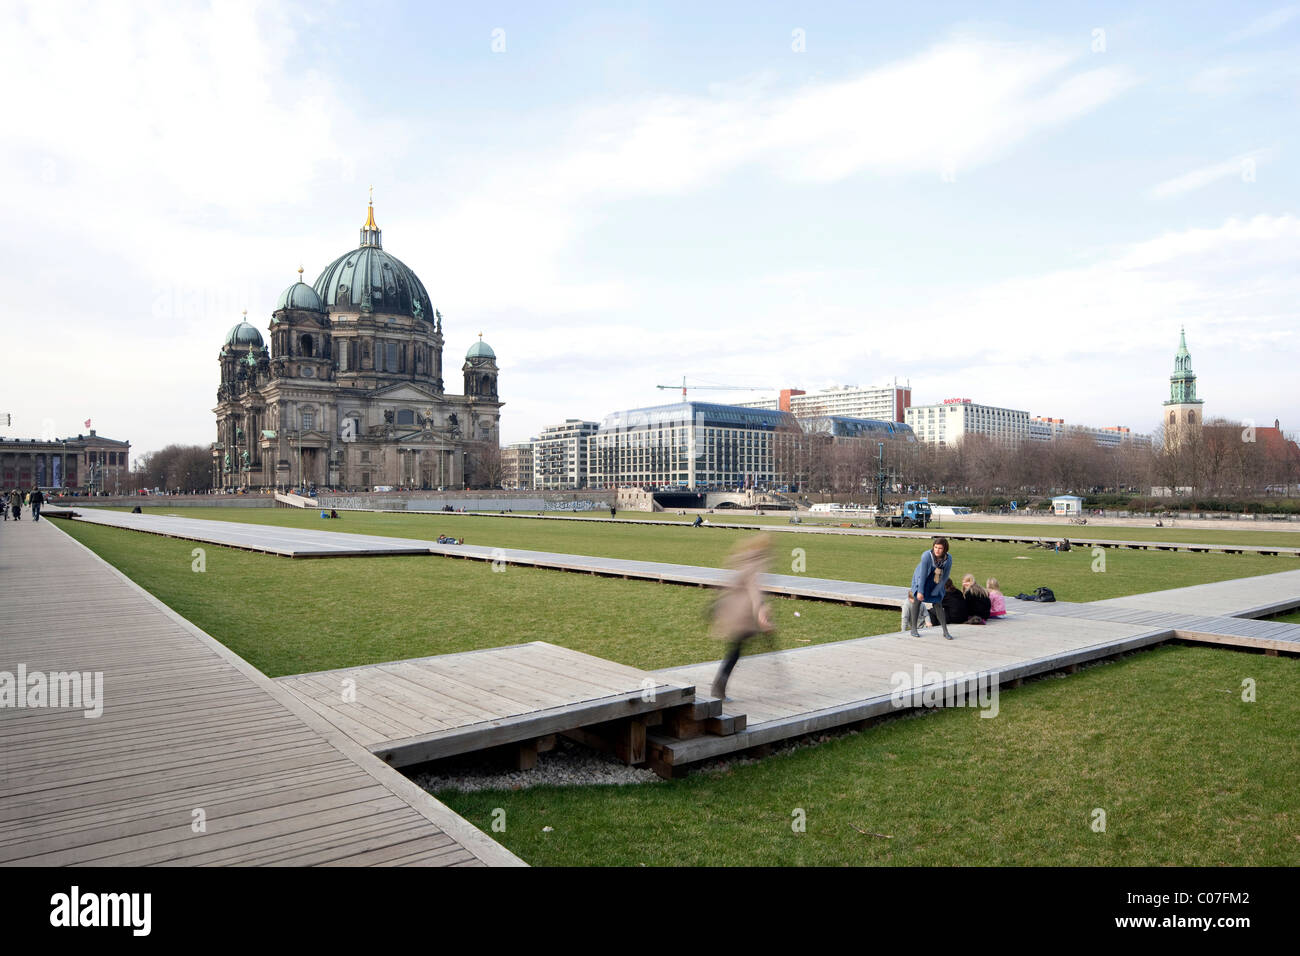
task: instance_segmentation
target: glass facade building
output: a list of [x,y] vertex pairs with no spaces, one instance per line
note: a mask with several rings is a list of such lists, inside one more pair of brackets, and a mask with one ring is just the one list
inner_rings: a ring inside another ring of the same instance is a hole
[[606,417],[588,441],[589,485],[594,488],[635,487],[716,490],[785,485],[801,428],[789,412],[698,402],[683,403],[615,412]]

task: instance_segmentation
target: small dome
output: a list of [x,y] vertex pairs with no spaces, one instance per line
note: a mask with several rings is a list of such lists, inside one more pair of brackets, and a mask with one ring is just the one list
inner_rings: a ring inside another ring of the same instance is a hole
[[277,301],[274,311],[279,311],[283,309],[297,309],[320,312],[324,311],[321,299],[313,287],[300,280],[286,288]]
[[226,345],[242,347],[247,346],[252,346],[260,348],[263,346],[263,340],[259,331],[245,320],[232,327],[228,333],[225,341]]
[[495,359],[495,354],[492,348],[480,338],[480,340],[474,343],[465,355],[468,360],[479,359]]

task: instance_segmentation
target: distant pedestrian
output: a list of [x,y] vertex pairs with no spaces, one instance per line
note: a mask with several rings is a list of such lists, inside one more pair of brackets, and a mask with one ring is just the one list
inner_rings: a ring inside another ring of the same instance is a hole
[[759,582],[771,559],[771,538],[766,534],[759,534],[742,543],[727,560],[734,573],[723,594],[714,604],[712,618],[712,636],[728,642],[728,648],[710,691],[714,697],[726,700],[726,686],[746,641],[760,633],[769,634],[774,630],[769,608],[764,600]]
[[943,600],[952,566],[952,558],[949,552],[949,544],[947,538],[939,538],[934,541],[931,549],[925,552],[914,572],[908,594],[908,612],[911,625],[910,632],[913,637],[920,637],[917,627],[923,602],[933,605],[932,614],[937,616],[946,639],[953,639],[947,628],[948,620],[943,605]]
[[9,498],[9,502],[14,519],[21,520],[21,512],[23,501],[22,493],[17,489],[13,489]]
[[44,496],[42,491],[38,488],[34,488],[29,496],[29,504],[34,521],[40,521],[40,511],[44,501]]

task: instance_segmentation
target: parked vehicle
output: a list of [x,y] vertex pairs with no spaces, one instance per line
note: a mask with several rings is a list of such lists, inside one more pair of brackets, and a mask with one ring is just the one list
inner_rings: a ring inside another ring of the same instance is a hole
[[920,500],[905,501],[901,508],[882,513],[878,513],[875,518],[876,527],[926,528],[932,519],[932,510],[928,501]]

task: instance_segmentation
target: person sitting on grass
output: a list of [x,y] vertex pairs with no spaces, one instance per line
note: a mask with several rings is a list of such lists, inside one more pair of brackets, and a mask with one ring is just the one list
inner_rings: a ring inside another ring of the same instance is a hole
[[989,615],[990,619],[1002,617],[1006,615],[1005,597],[1000,590],[1000,584],[996,578],[990,577],[985,584],[990,602],[990,610]]
[[988,619],[991,609],[991,602],[987,591],[977,584],[973,575],[968,573],[962,578],[962,591],[967,603],[968,617],[968,623],[977,624],[982,624]]

